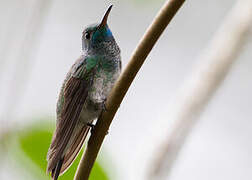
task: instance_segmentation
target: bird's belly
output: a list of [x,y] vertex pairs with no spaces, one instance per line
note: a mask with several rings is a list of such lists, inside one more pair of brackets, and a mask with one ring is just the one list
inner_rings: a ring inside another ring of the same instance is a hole
[[89,93],[88,97],[89,95],[90,100],[94,102],[95,103],[99,103],[103,102],[106,98],[108,93],[107,93],[110,89],[107,85],[105,81],[107,81],[102,77],[97,77],[96,79],[95,77],[92,87],[90,89]]
[[102,108],[101,108],[102,106],[98,104],[94,104],[88,100],[85,103],[85,104],[80,115],[80,122],[85,124],[90,123],[94,120],[100,115]]
[[96,119],[100,114],[102,110],[103,106],[104,103],[116,80],[118,78],[120,71],[116,71],[108,72],[101,70],[100,71],[100,72],[96,74],[93,80],[93,83],[89,90],[88,95],[83,107],[80,118],[81,118],[81,122],[85,123],[89,123]]
[[106,99],[114,84],[119,75],[120,71],[115,71],[117,70],[110,72],[102,71],[102,70],[98,73],[97,73],[94,79],[88,95],[91,100],[92,101],[96,103],[103,103]]

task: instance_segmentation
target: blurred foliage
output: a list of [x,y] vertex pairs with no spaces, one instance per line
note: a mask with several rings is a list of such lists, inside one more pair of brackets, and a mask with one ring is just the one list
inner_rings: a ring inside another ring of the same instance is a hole
[[[46,168],[47,164],[46,157],[48,149],[49,148],[53,132],[54,125],[50,123],[44,123],[49,121],[42,120],[36,122],[43,122],[43,124],[34,124],[27,127],[17,133],[16,140],[14,144],[15,148],[11,148],[14,155],[15,160],[19,162],[18,164],[22,165],[21,167],[25,168],[30,173],[33,178],[31,179],[41,179],[45,180],[50,179],[49,175],[46,175]],[[100,164],[96,162],[91,173],[90,180],[109,180],[104,169]],[[61,176],[60,176],[59,180],[68,180],[73,179],[76,170],[81,157],[83,151],[81,151],[76,159],[69,169]]]

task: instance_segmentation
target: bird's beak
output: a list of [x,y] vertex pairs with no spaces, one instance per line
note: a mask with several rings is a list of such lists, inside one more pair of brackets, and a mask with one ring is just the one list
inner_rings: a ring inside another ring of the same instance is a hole
[[107,22],[108,17],[113,5],[110,5],[103,18],[101,22],[98,27],[98,29],[103,28],[101,27],[106,27],[104,26],[108,23]]

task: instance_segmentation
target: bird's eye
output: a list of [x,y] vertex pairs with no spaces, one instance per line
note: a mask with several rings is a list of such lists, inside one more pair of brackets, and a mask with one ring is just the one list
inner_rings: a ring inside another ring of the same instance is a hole
[[88,39],[90,39],[90,33],[86,32],[85,34],[85,38]]

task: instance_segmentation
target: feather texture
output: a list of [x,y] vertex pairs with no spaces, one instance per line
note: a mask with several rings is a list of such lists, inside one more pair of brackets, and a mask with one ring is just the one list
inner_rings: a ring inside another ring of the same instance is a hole
[[[73,77],[71,77],[67,82],[65,87],[64,94],[64,104],[61,115],[60,114],[60,119],[57,124],[56,130],[48,153],[48,166],[47,171],[50,172],[56,167],[58,161],[62,158],[63,154],[64,151],[73,133],[73,131],[78,123],[79,118],[83,105],[88,94],[87,85],[88,87],[88,82],[85,80]],[[63,163],[63,167],[65,165],[64,164],[65,160]]]
[[64,157],[64,160],[63,165],[61,169],[60,174],[67,170],[69,167],[73,162],[77,156],[79,152],[82,147],[86,137],[90,128],[90,127],[87,126],[85,124],[76,135],[74,139],[74,140],[73,144],[69,147],[69,151],[67,151]]

